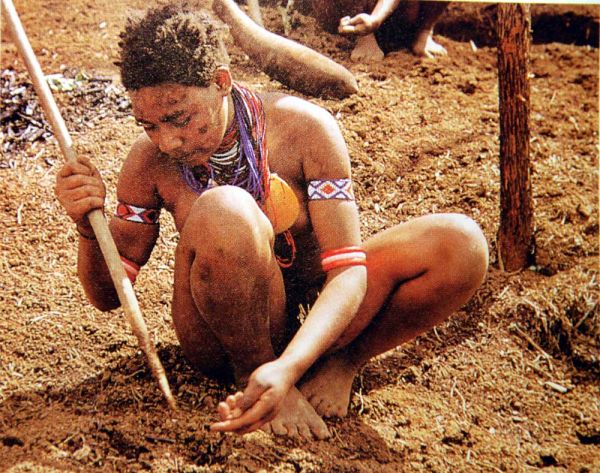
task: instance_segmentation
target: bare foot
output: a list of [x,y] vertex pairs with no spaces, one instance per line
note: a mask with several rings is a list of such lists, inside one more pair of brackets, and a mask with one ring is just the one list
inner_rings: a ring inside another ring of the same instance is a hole
[[296,387],[292,387],[284,400],[279,414],[271,421],[260,428],[264,431],[282,436],[310,438],[324,439],[328,438],[330,434],[325,423],[302,394],[298,390]]
[[299,387],[302,393],[315,409],[317,413],[325,417],[342,417],[347,415],[350,399],[353,380],[357,372],[356,368],[353,364],[349,363],[343,355],[334,355],[324,361],[317,369],[316,373]]
[[420,56],[424,56],[432,59],[436,56],[443,56],[447,55],[447,51],[444,47],[433,40],[432,33],[431,31],[426,30],[419,33],[416,38],[412,46],[412,50],[415,55]]
[[383,60],[384,54],[378,45],[374,34],[370,34],[368,35],[358,37],[355,47],[351,54],[351,59],[356,62],[378,62]]

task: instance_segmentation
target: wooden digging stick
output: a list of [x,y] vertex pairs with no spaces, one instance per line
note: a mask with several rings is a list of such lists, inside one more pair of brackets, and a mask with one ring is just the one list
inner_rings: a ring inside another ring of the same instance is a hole
[[[141,348],[147,357],[152,373],[158,382],[168,404],[175,411],[177,407],[163,367],[151,341],[131,283],[126,274],[117,249],[103,214],[99,208],[88,213],[88,217],[104,257],[120,301],[128,320]],[[62,152],[67,162],[77,161],[71,138],[45,79],[42,71],[22,25],[12,0],[1,0],[7,16],[7,22],[17,48],[25,62],[41,104],[53,130]]]

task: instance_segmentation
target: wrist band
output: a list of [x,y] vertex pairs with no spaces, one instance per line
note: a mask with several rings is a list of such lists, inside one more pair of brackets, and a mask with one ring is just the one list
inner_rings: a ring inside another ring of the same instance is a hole
[[[125,271],[132,284],[134,284],[140,271],[141,266],[134,262],[123,256],[120,256]],[[83,234],[77,226],[77,231],[82,238],[92,241],[96,240],[96,236],[88,236]]]
[[326,251],[321,254],[321,263],[323,271],[326,272],[340,267],[347,266],[366,265],[367,260],[366,253],[362,247],[358,246],[348,246]]

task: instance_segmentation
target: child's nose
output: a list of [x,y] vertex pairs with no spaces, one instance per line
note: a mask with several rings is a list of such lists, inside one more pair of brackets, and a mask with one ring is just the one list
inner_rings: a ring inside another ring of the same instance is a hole
[[162,130],[159,137],[159,149],[164,153],[168,154],[173,151],[178,149],[183,144],[183,140],[175,133],[171,131]]

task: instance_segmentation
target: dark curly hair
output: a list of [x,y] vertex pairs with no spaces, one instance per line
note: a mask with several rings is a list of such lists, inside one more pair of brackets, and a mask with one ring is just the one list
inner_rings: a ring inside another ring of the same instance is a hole
[[121,40],[119,44],[121,50],[120,61],[116,63],[120,70],[123,85],[128,90],[135,90],[148,86],[154,86],[169,82],[183,85],[205,87],[209,85],[218,66],[229,64],[229,58],[222,40],[223,26],[206,12],[192,7],[185,3],[163,5],[149,10],[140,18],[129,18],[124,30],[120,35]]

